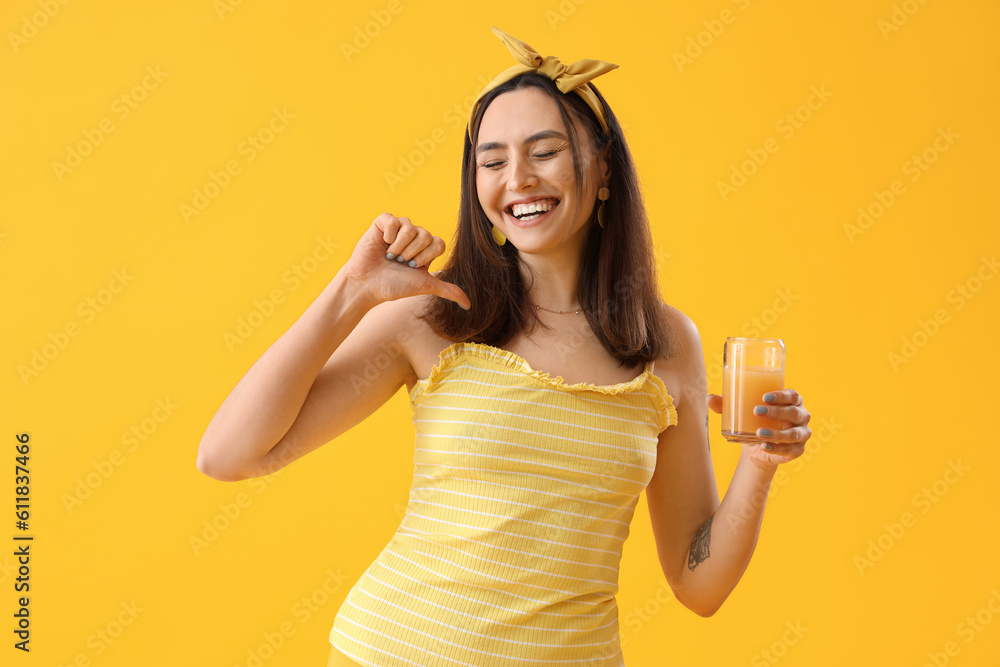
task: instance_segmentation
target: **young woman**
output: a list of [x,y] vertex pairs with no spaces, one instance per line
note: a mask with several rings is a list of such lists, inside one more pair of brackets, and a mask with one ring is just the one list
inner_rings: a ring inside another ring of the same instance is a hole
[[218,480],[237,480],[269,474],[325,444],[366,418],[406,385],[416,424],[415,468],[406,514],[391,541],[354,586],[333,622],[329,665],[622,665],[616,601],[618,564],[639,493],[646,491],[660,565],[678,601],[701,616],[712,616],[737,584],[754,551],[769,485],[777,466],[801,455],[810,431],[801,396],[791,388],[763,396],[760,409],[789,427],[758,435],[761,442],[744,446],[725,499],[719,500],[708,444],[708,408],[720,413],[722,397],[708,394],[701,342],[693,321],[659,299],[651,237],[632,158],[615,115],[589,79],[617,66],[596,60],[566,65],[493,28],[519,62],[489,85],[473,108],[464,147],[460,216],[453,247],[442,271],[431,274],[426,267],[446,250],[444,240],[405,217],[379,214],[332,281],[294,324],[249,369],[211,421],[199,448],[198,468]]

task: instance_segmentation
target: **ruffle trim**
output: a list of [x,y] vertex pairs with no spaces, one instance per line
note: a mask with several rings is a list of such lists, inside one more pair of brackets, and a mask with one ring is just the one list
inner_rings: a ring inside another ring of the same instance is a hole
[[656,393],[657,411],[659,418],[659,430],[661,433],[668,427],[678,423],[678,416],[673,402],[673,398],[669,393],[665,385],[659,377],[650,372],[649,377],[650,381],[656,388]]
[[653,361],[648,362],[643,372],[631,380],[621,383],[606,385],[599,385],[583,382],[570,384],[565,382],[561,375],[553,377],[547,372],[533,369],[525,359],[516,353],[486,344],[471,342],[458,342],[450,345],[440,352],[438,361],[432,368],[428,377],[417,381],[409,395],[412,404],[438,382],[450,365],[464,356],[475,356],[522,373],[550,386],[566,391],[589,391],[607,395],[618,395],[628,393],[642,387],[647,381],[652,383],[656,390],[652,394],[656,401],[660,420],[661,431],[671,424],[677,423],[677,414],[671,397],[661,379],[653,374]]

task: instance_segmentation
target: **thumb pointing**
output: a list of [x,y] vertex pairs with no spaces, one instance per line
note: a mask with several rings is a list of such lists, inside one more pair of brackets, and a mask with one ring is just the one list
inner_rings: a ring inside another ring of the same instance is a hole
[[465,310],[469,310],[471,306],[471,301],[462,289],[456,285],[439,279],[431,275],[432,285],[432,293],[440,297],[456,302]]

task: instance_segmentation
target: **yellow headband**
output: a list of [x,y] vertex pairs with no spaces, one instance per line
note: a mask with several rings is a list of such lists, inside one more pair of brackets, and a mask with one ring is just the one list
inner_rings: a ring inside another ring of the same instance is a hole
[[480,100],[492,89],[523,73],[533,71],[552,79],[563,94],[573,91],[580,95],[597,116],[606,135],[609,133],[602,106],[588,82],[595,77],[617,68],[618,65],[598,60],[583,59],[566,66],[555,56],[542,56],[525,43],[507,34],[493,26],[492,31],[501,39],[519,63],[502,72],[489,83],[478,96],[472,106],[468,127],[470,142],[472,138],[472,126]]

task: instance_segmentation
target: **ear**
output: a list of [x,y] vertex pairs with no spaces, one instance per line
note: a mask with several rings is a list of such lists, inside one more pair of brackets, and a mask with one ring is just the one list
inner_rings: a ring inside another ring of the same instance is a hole
[[610,160],[611,144],[609,141],[599,156],[602,182],[609,183],[611,175],[611,158]]

